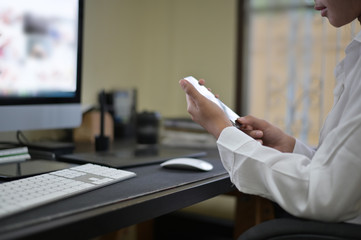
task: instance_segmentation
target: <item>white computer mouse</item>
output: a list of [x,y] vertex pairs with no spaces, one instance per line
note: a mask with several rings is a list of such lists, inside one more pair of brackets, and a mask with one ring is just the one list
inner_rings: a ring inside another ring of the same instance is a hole
[[176,159],[171,159],[166,161],[161,164],[161,166],[166,168],[181,169],[196,170],[205,171],[209,171],[213,169],[213,165],[203,160],[192,158],[174,158]]

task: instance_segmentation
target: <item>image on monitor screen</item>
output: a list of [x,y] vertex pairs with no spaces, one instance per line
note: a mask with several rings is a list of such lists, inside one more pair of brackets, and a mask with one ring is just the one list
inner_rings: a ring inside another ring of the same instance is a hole
[[0,131],[29,130],[59,128],[71,128],[80,125],[81,121],[80,91],[81,83],[81,56],[83,21],[83,0],[0,0]]

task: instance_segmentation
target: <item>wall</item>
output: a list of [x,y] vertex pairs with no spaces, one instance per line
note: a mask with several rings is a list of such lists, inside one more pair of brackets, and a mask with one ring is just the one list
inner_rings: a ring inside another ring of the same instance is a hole
[[[207,85],[220,95],[222,100],[230,106],[235,106],[234,95],[236,32],[236,0],[110,0],[85,0],[85,8],[83,60],[82,103],[86,105],[98,103],[96,97],[100,89],[109,90],[127,88],[138,88],[138,111],[148,110],[160,112],[163,117],[180,117],[187,116],[185,96],[178,83],[181,78],[190,75],[207,80]],[[63,137],[64,132],[51,130],[41,131],[25,131],[26,136],[31,140],[56,139]],[[16,141],[14,132],[1,133],[0,140]]]
[[205,78],[208,86],[221,95],[222,100],[227,104],[234,106],[235,53],[236,37],[236,0],[136,0],[86,0],[86,6],[84,44],[84,65],[82,102],[86,104],[92,104],[96,102],[96,94],[99,89],[113,89],[134,87],[138,89],[138,110],[157,110],[165,117],[187,116],[185,98],[178,84],[178,80],[189,75]]

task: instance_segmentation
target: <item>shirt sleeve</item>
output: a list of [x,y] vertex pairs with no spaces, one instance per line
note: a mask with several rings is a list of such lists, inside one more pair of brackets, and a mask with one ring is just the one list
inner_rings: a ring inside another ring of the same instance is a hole
[[315,153],[316,151],[316,149],[314,148],[312,148],[300,141],[301,140],[296,139],[296,142],[294,148],[293,153],[301,154],[306,156],[311,159]]
[[245,193],[259,195],[276,202],[287,211],[295,216],[325,221],[344,221],[353,219],[361,214],[361,193],[360,189],[361,183],[361,150],[360,146],[361,140],[361,116],[344,124],[331,131],[311,159],[305,155],[294,153],[283,153],[271,148],[263,146],[259,143],[234,127],[229,127],[223,130],[217,142],[222,162],[232,181],[239,190]]

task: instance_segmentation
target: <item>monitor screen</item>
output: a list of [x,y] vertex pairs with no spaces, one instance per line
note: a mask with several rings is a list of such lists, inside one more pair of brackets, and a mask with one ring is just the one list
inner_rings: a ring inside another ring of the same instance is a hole
[[71,128],[77,126],[81,123],[80,90],[81,70],[81,54],[83,11],[83,0],[0,0],[0,127],[1,131],[45,129],[54,128]]

